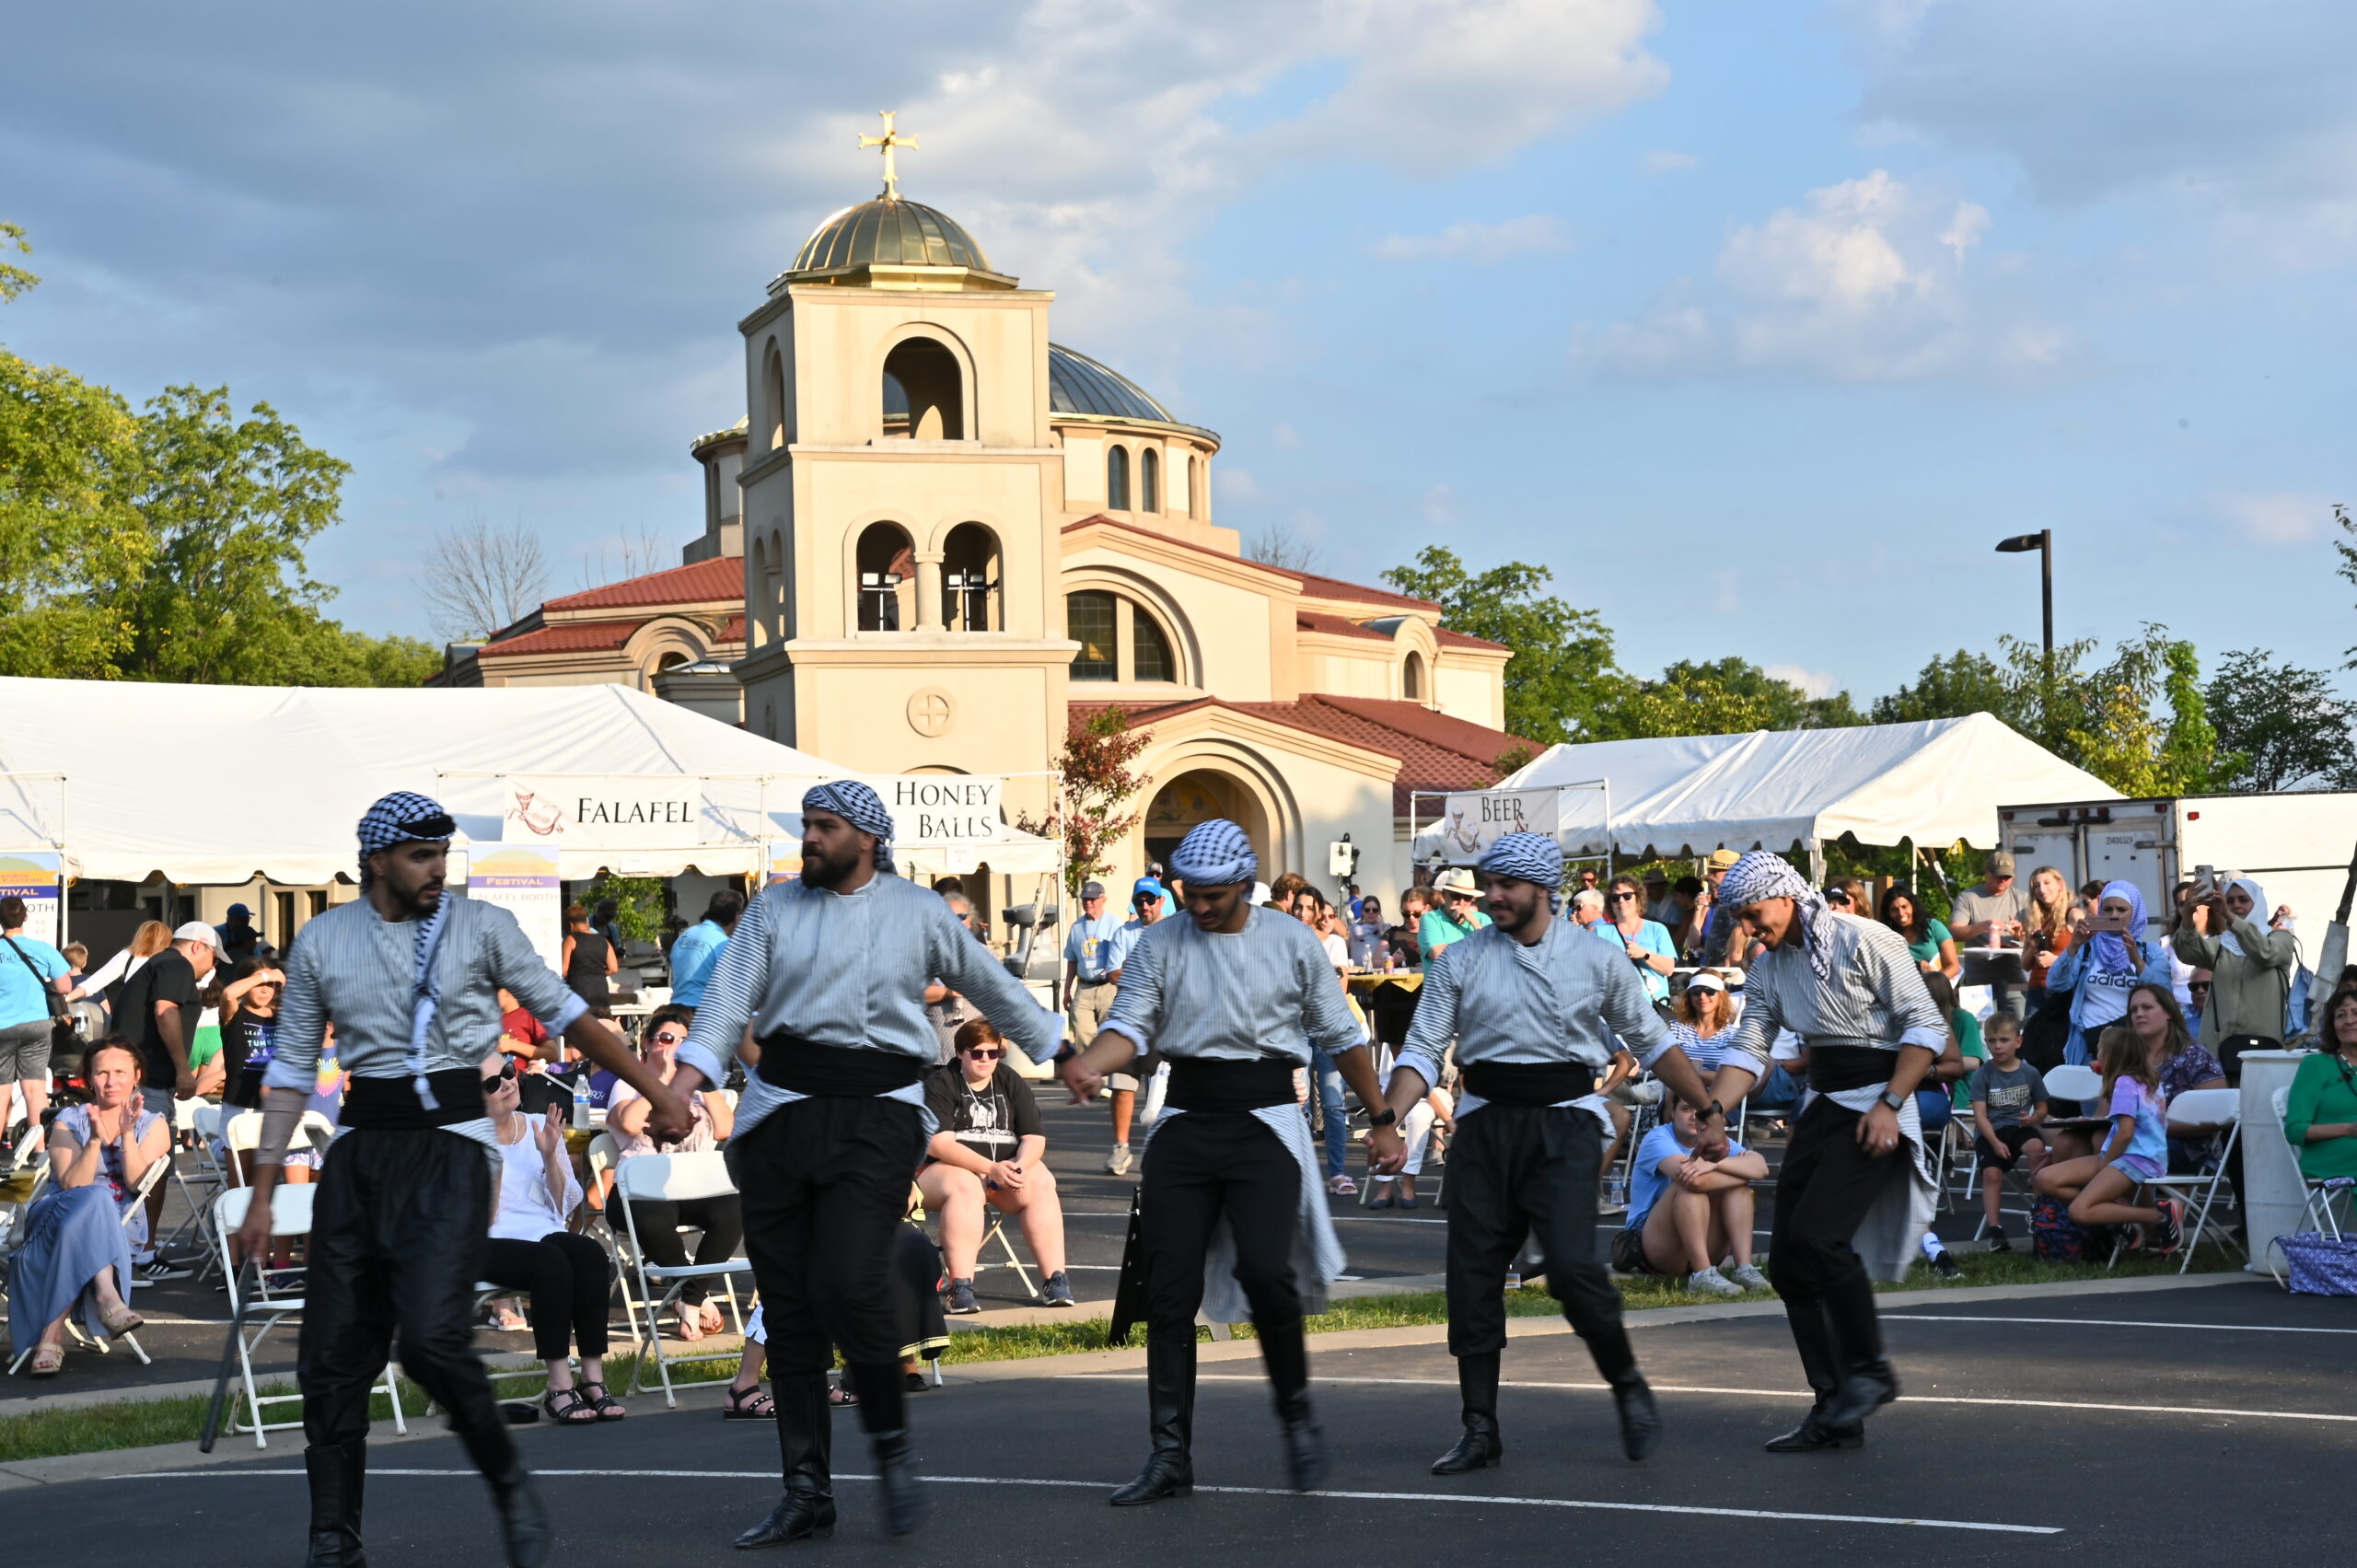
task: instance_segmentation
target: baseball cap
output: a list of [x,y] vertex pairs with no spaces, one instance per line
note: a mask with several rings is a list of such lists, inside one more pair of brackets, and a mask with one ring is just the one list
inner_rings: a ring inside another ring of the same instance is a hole
[[1714,991],[1723,993],[1728,990],[1725,981],[1717,974],[1708,970],[1702,970],[1695,973],[1689,980],[1686,987],[1687,991]]
[[231,904],[226,912],[226,918],[233,920],[241,917],[250,917],[251,912],[249,907],[241,902]]
[[1722,848],[1713,851],[1706,863],[1708,869],[1725,871],[1732,869],[1742,858],[1738,853],[1729,849]]
[[1143,897],[1152,896],[1158,899],[1167,895],[1167,890],[1157,879],[1150,876],[1138,878],[1132,887],[1132,902]]
[[1101,881],[1092,879],[1085,882],[1080,893],[1084,900],[1106,897],[1106,889]]
[[2014,876],[2016,870],[2015,857],[2010,853],[2001,850],[1992,852],[1987,856],[1986,866],[1988,873],[1998,876]]
[[218,949],[221,941],[214,926],[200,921],[192,921],[181,925],[172,933],[172,940],[180,941],[201,942]]

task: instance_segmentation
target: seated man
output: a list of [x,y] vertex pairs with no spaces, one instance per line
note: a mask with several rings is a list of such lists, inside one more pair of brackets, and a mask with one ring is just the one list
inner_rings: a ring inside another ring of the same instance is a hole
[[984,1204],[1018,1216],[1033,1256],[1045,1277],[1042,1303],[1053,1307],[1076,1306],[1065,1268],[1063,1223],[1054,1179],[1043,1161],[1045,1141],[1036,1100],[1028,1085],[1004,1063],[1005,1041],[987,1019],[975,1017],[963,1024],[955,1035],[955,1060],[926,1075],[927,1104],[940,1129],[931,1140],[918,1182],[927,1210],[940,1215],[941,1243],[948,1277],[946,1311],[957,1316],[980,1312],[972,1283],[983,1233]]
[[[1769,1281],[1752,1263],[1754,1199],[1748,1182],[1769,1175],[1765,1157],[1732,1142],[1726,1158],[1712,1163],[1692,1154],[1699,1132],[1692,1107],[1673,1098],[1666,1107],[1666,1119],[1642,1140],[1633,1163],[1628,1218],[1612,1247],[1612,1266],[1624,1272],[1685,1275],[1688,1290],[1717,1296],[1736,1296],[1747,1290],[1768,1290]],[[1732,1277],[1719,1272],[1716,1260],[1733,1255]]]
[[[125,1302],[132,1282],[132,1239],[123,1223],[125,1209],[151,1166],[169,1156],[170,1125],[167,1119],[145,1108],[140,1095],[141,1060],[124,1037],[110,1036],[89,1051],[85,1067],[92,1102],[68,1108],[54,1118],[46,1146],[55,1185],[26,1211],[23,1243],[13,1260],[7,1283],[11,1343],[34,1347],[29,1370],[35,1378],[55,1376],[63,1366],[65,1319],[77,1302],[84,1304],[88,1331],[119,1336],[137,1330],[143,1320]],[[145,1240],[145,1215],[133,1214],[130,1225]]]

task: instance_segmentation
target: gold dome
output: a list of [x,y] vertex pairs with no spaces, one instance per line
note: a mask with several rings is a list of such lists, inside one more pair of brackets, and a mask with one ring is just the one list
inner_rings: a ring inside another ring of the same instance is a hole
[[923,288],[1012,288],[1016,280],[993,273],[981,249],[959,224],[936,209],[896,197],[881,197],[841,210],[825,220],[803,245],[792,266],[777,282]]

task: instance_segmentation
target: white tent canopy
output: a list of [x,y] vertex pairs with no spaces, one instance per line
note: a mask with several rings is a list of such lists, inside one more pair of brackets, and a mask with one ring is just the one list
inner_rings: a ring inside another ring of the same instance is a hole
[[[1865,845],[1995,845],[2000,804],[2026,801],[2119,799],[2119,793],[1985,714],[1924,723],[1557,745],[1496,786],[1503,790],[1608,783],[1611,850],[1627,855],[1697,854],[1719,847],[1774,849],[1833,842],[1850,834]],[[1605,852],[1605,792],[1576,788],[1562,795],[1559,835],[1568,854]]]
[[[280,883],[318,884],[355,872],[355,824],[371,801],[397,788],[439,798],[470,842],[498,841],[512,809],[509,778],[632,784],[687,802],[676,826],[605,829],[569,821],[562,831],[562,875],[582,880],[603,869],[637,876],[761,874],[769,843],[799,838],[799,797],[808,784],[851,771],[616,684],[448,691],[230,687],[0,679],[0,848],[62,850],[69,877],[137,881],[157,874],[181,885],[238,885],[260,876]],[[1044,857],[1052,871],[1056,845],[1004,828],[1006,865],[991,844],[993,869],[1020,871]]]

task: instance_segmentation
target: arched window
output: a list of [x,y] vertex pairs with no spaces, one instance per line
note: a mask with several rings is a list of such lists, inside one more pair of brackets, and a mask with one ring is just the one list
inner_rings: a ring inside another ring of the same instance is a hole
[[869,525],[860,535],[856,554],[857,591],[857,628],[861,631],[899,631],[913,618],[904,614],[906,598],[913,592],[913,552],[908,534],[895,523],[880,522]]
[[1141,510],[1150,514],[1161,512],[1160,491],[1160,460],[1156,451],[1149,447],[1141,453],[1140,463]]
[[1074,681],[1176,682],[1181,677],[1169,635],[1153,614],[1132,600],[1105,591],[1090,590],[1067,595],[1067,631],[1083,647],[1069,670]]
[[785,446],[785,391],[783,361],[774,341],[771,340],[766,353],[763,372],[763,401],[761,412],[761,428],[765,449],[775,450]]
[[882,378],[883,434],[888,437],[941,440],[963,439],[962,376],[958,360],[937,341],[914,337],[894,347],[885,361]]
[[749,588],[749,621],[748,629],[749,646],[756,648],[765,646],[769,640],[769,619],[771,611],[768,600],[767,555],[766,540],[757,536],[752,542],[748,562]]
[[1124,511],[1130,509],[1130,468],[1127,448],[1118,446],[1109,447],[1107,475],[1107,505],[1109,510]]
[[1201,513],[1199,497],[1200,464],[1196,456],[1190,453],[1184,457],[1184,494],[1185,514],[1190,518],[1200,518]]
[[989,631],[1004,629],[1001,592],[1001,564],[998,542],[991,529],[978,523],[964,523],[952,529],[945,541],[942,573],[942,624],[949,631]]
[[1423,656],[1418,651],[1411,650],[1408,654],[1402,667],[1401,677],[1402,698],[1411,701],[1421,702],[1425,700],[1425,675]]
[[1070,678],[1076,681],[1113,681],[1119,678],[1115,597],[1108,593],[1091,591],[1071,594],[1067,599],[1067,633],[1082,646],[1071,668]]

